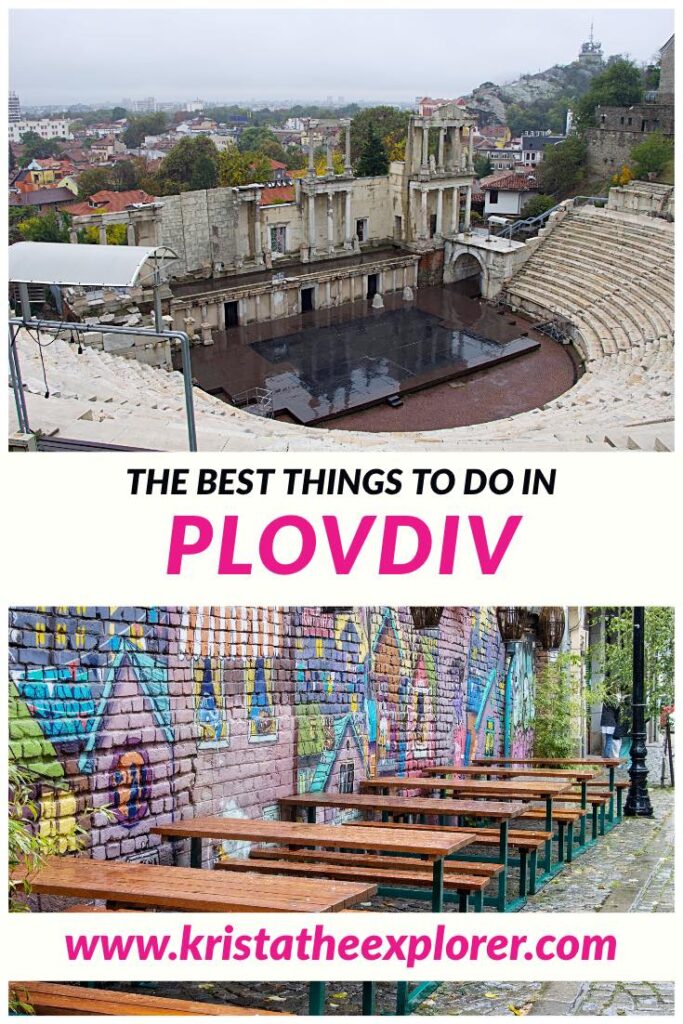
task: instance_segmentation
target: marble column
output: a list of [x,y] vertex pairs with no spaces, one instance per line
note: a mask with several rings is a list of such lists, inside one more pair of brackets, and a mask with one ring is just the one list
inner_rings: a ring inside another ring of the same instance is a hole
[[309,246],[312,255],[315,250],[316,240],[315,209],[315,194],[309,194],[308,199],[308,224]]
[[420,236],[423,240],[428,238],[428,207],[427,203],[428,197],[427,189],[422,189],[421,194],[421,213]]
[[350,188],[345,193],[344,237],[345,245],[351,248],[353,235],[352,224],[351,205],[352,193]]
[[327,175],[334,175],[333,152],[332,142],[329,136],[326,140],[326,171]]
[[72,227],[69,230],[69,242],[72,244],[77,244],[78,242],[77,230]]
[[436,235],[440,237],[443,233],[443,188],[439,188],[437,194],[436,225]]
[[428,169],[429,165],[429,126],[423,126],[422,155],[422,168]]
[[315,166],[315,158],[314,147],[311,128],[309,131],[308,156],[308,177],[316,177]]
[[99,228],[99,244],[103,245],[107,245],[107,238],[106,225],[100,223]]
[[129,222],[127,225],[127,244],[130,246],[135,246],[136,244],[135,227],[133,223]]
[[470,126],[469,130],[468,143],[468,170],[473,170],[473,156],[474,134],[473,126]]
[[444,172],[444,156],[445,134],[445,128],[440,128],[439,131],[438,146],[437,167],[437,171]]
[[331,252],[334,248],[334,193],[328,191],[327,196],[327,232],[328,250]]
[[458,187],[454,187],[453,190],[451,216],[451,225],[450,234],[456,234],[459,232],[459,217],[460,195],[460,191]]
[[260,218],[261,240],[262,249],[263,253],[263,257],[266,267],[272,267],[272,259],[271,238],[269,225],[266,222],[262,210],[259,211]]
[[472,185],[467,185],[466,190],[466,200],[464,220],[464,230],[469,232],[471,224],[471,211],[472,189]]
[[349,121],[345,127],[345,162],[344,169],[345,173],[350,174],[352,173],[351,155],[351,122]]

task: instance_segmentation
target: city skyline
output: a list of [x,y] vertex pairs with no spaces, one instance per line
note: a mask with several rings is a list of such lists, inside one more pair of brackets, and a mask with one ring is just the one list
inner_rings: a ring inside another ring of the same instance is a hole
[[[456,96],[466,94],[484,81],[505,82],[575,60],[582,44],[589,36],[591,23],[606,56],[622,52],[638,62],[650,61],[673,31],[673,10],[513,10],[367,11],[279,10],[163,10],[163,46],[150,46],[150,38],[159,43],[159,9],[134,11],[136,34],[131,33],[128,11],[88,11],[43,9],[10,11],[10,87],[19,95],[22,106],[118,103],[123,96],[136,100],[152,95],[160,103],[206,100],[260,103],[280,97],[304,103],[346,100],[409,103],[418,95]],[[63,36],[79,59],[67,65],[55,41]],[[178,62],[190,69],[178,83]],[[103,45],[116,59],[102,62]],[[227,44],[237,36],[245,44],[238,49]],[[414,45],[423,36],[424,47]],[[461,40],[473,41],[466,49]],[[112,81],[112,62],[117,70]]]

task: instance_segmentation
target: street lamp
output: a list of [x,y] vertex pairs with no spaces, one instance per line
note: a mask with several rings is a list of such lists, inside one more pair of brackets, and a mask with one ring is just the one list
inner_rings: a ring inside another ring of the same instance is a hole
[[645,607],[634,607],[633,612],[633,668],[632,691],[631,765],[629,769],[630,785],[624,809],[625,816],[639,816],[652,817],[653,813],[647,787],[648,770],[646,764],[647,754],[645,720],[645,689],[644,670],[645,640],[644,636],[645,622]]

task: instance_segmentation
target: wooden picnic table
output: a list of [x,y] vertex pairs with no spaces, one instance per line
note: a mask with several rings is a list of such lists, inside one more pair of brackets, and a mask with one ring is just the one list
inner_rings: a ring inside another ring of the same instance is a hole
[[[492,799],[517,799],[526,800],[543,799],[545,803],[545,831],[553,832],[553,799],[572,790],[573,782],[555,779],[509,780],[498,782],[475,780],[442,779],[402,777],[378,777],[362,783],[360,788],[388,792],[392,789],[411,789],[439,791],[443,800],[447,791],[460,797],[479,797],[485,800]],[[552,845],[550,839],[545,846],[545,864],[546,872],[551,871],[552,855]]]
[[49,856],[37,870],[29,872],[20,869],[13,873],[15,878],[28,879],[32,892],[41,895],[97,899],[111,903],[185,911],[208,912],[303,912],[316,913],[340,911],[369,899],[376,894],[377,885],[319,879],[299,879],[286,876],[271,876],[266,884],[262,874],[232,875],[187,868],[97,860],[79,856]]
[[616,767],[626,762],[626,758],[518,758],[505,757],[501,758],[473,758],[472,765],[520,765],[525,766],[529,765],[545,767],[582,765],[608,769],[610,790],[614,791]]
[[226,841],[243,840],[258,843],[278,843],[289,846],[338,848],[418,856],[431,863],[433,872],[432,891],[432,906],[435,911],[443,910],[444,878],[444,861],[446,857],[474,842],[476,838],[472,834],[403,829],[393,832],[360,826],[352,830],[329,824],[310,824],[287,821],[269,821],[261,819],[203,817],[177,822],[169,825],[153,827],[152,832],[173,839],[189,838],[191,842],[191,864],[195,867],[202,867],[202,840]]
[[440,823],[446,824],[449,817],[470,817],[498,822],[499,832],[499,861],[503,866],[499,879],[497,906],[499,910],[506,910],[506,889],[508,865],[508,842],[509,822],[524,813],[526,805],[522,801],[463,800],[417,797],[393,797],[380,794],[359,794],[310,793],[301,795],[280,798],[279,805],[291,814],[295,813],[297,808],[306,808],[309,823],[315,823],[318,807],[329,807],[342,810],[359,810],[367,813],[380,812],[383,819],[413,815],[424,817],[431,815],[437,816]]

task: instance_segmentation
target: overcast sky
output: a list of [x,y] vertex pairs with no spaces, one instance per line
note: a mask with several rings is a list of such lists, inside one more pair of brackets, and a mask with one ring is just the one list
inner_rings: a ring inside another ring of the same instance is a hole
[[672,10],[422,10],[188,10],[184,9],[112,10],[15,10],[10,12],[10,84],[24,105],[109,102],[153,96],[160,101],[184,100],[323,99],[411,101],[418,95],[457,97],[488,79],[502,84],[522,74],[573,61],[589,34],[591,18],[605,54],[628,53],[634,60],[649,60],[674,30]]

